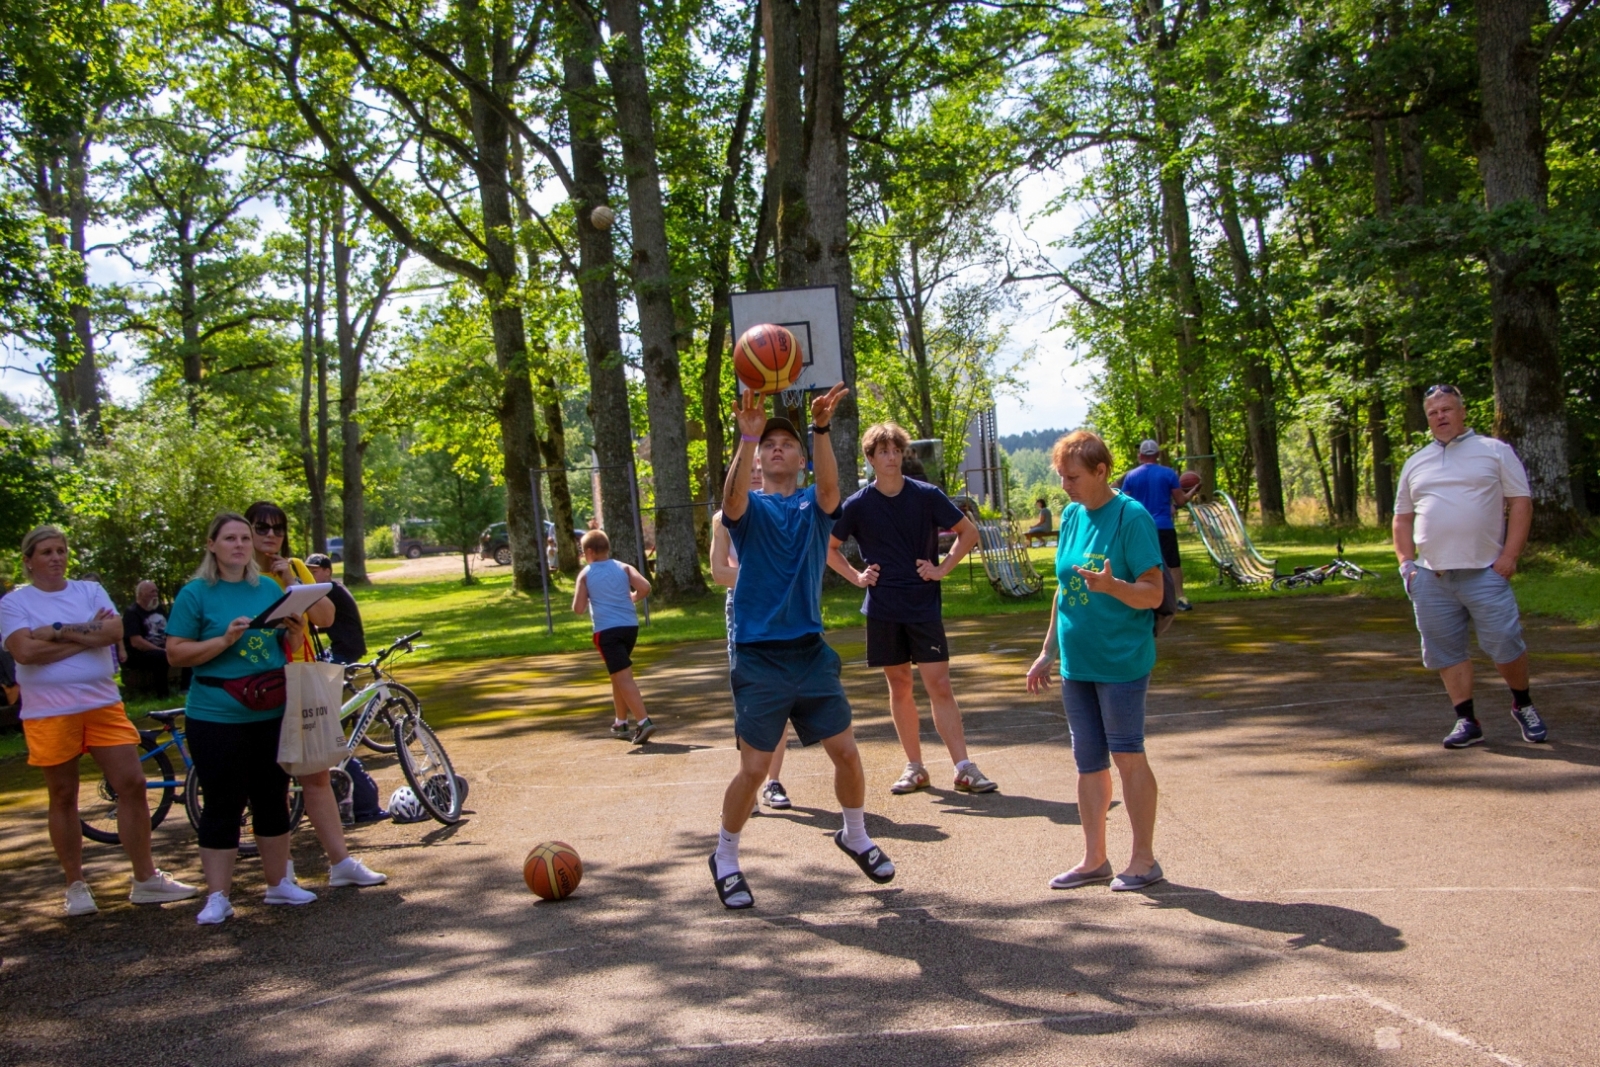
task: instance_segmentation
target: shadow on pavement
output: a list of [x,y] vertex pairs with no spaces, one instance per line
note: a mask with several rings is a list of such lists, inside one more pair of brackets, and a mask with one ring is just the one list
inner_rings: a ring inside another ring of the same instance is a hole
[[1269,932],[1293,934],[1288,944],[1296,950],[1318,945],[1343,952],[1368,953],[1402,951],[1406,946],[1399,929],[1387,925],[1373,915],[1353,909],[1330,905],[1298,902],[1285,904],[1265,901],[1239,900],[1208,890],[1167,882],[1143,891],[1155,908],[1163,910],[1181,909],[1211,921],[1248,927]]

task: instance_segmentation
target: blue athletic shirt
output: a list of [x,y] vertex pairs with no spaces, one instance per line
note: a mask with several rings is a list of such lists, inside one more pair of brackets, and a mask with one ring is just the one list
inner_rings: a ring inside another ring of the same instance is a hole
[[734,591],[730,638],[736,644],[793,639],[823,632],[820,608],[822,574],[826,563],[828,542],[839,514],[827,515],[817,506],[814,485],[786,496],[769,493],[750,493],[745,514],[735,521],[724,513],[722,523],[728,528],[741,565]]
[[1157,529],[1175,529],[1171,491],[1180,488],[1179,474],[1161,463],[1142,463],[1124,476],[1121,490],[1140,503],[1154,521]]
[[586,577],[592,626],[595,632],[617,628],[638,626],[637,610],[630,596],[631,585],[628,573],[624,565],[612,559],[603,559],[587,565],[581,577]]
[[[278,600],[283,591],[275,582],[263,576],[256,583],[219,581],[212,586],[200,578],[190,581],[178,592],[168,624],[167,635],[199,641],[222,636],[233,620],[241,616],[254,617]],[[194,668],[195,675],[220,678],[239,678],[285,666],[286,660],[280,641],[281,630],[273,629],[246,629],[236,642],[213,659]],[[261,712],[247,708],[221,688],[194,683],[187,693],[186,716],[200,721],[240,723],[277,719],[283,716],[283,707]]]
[[1093,511],[1076,502],[1063,509],[1056,561],[1059,590],[1056,621],[1063,679],[1109,683],[1134,681],[1150,673],[1156,661],[1153,609],[1134,609],[1109,594],[1091,592],[1073,567],[1101,570],[1109,556],[1113,577],[1130,582],[1163,562],[1159,542],[1148,512],[1127,494],[1120,494]]
[[861,613],[876,619],[904,623],[928,623],[941,621],[941,582],[924,580],[917,572],[916,563],[920,558],[938,564],[938,537],[940,530],[953,528],[965,515],[941,490],[927,483],[907,478],[900,492],[890,497],[879,490],[874,481],[845,500],[832,535],[842,541],[855,536],[865,563],[880,565],[877,584],[867,589]]

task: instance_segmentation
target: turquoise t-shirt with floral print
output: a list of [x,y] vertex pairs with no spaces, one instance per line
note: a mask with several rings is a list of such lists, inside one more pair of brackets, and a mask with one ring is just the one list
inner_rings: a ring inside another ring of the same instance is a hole
[[1109,594],[1091,592],[1073,567],[1102,570],[1109,556],[1113,577],[1130,582],[1163,562],[1156,527],[1148,511],[1131,497],[1120,493],[1092,512],[1080,504],[1070,504],[1063,512],[1058,539],[1056,567],[1060,593],[1057,602],[1057,629],[1063,678],[1080,681],[1113,683],[1134,681],[1151,673],[1156,659],[1152,609],[1133,609]]
[[[240,616],[255,617],[282,597],[282,590],[271,578],[261,577],[256,583],[219,581],[211,585],[200,579],[191,580],[179,592],[168,621],[167,635],[196,640],[207,640],[223,635],[232,621]],[[195,675],[218,678],[238,678],[285,666],[286,660],[277,629],[247,629],[233,645],[213,659],[194,668]],[[255,712],[237,701],[222,688],[200,684],[190,684],[186,706],[187,717],[203,721],[230,723],[256,722],[282,718],[283,708]]]

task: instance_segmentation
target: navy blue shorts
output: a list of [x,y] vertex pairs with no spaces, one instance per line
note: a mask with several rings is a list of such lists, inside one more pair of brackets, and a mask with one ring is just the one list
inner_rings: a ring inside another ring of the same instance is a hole
[[841,657],[816,633],[789,641],[743,643],[732,646],[730,678],[735,708],[735,732],[740,741],[759,751],[770,752],[777,748],[786,722],[792,721],[801,745],[811,745],[844,732],[852,725],[851,709],[840,682]]

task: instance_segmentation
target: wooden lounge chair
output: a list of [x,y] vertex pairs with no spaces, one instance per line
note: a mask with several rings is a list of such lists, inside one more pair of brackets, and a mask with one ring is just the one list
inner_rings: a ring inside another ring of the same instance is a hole
[[1218,585],[1230,581],[1240,586],[1268,585],[1278,576],[1275,568],[1276,560],[1263,557],[1251,541],[1237,508],[1228,494],[1219,490],[1211,502],[1187,504],[1187,509],[1205,547],[1218,572]]

